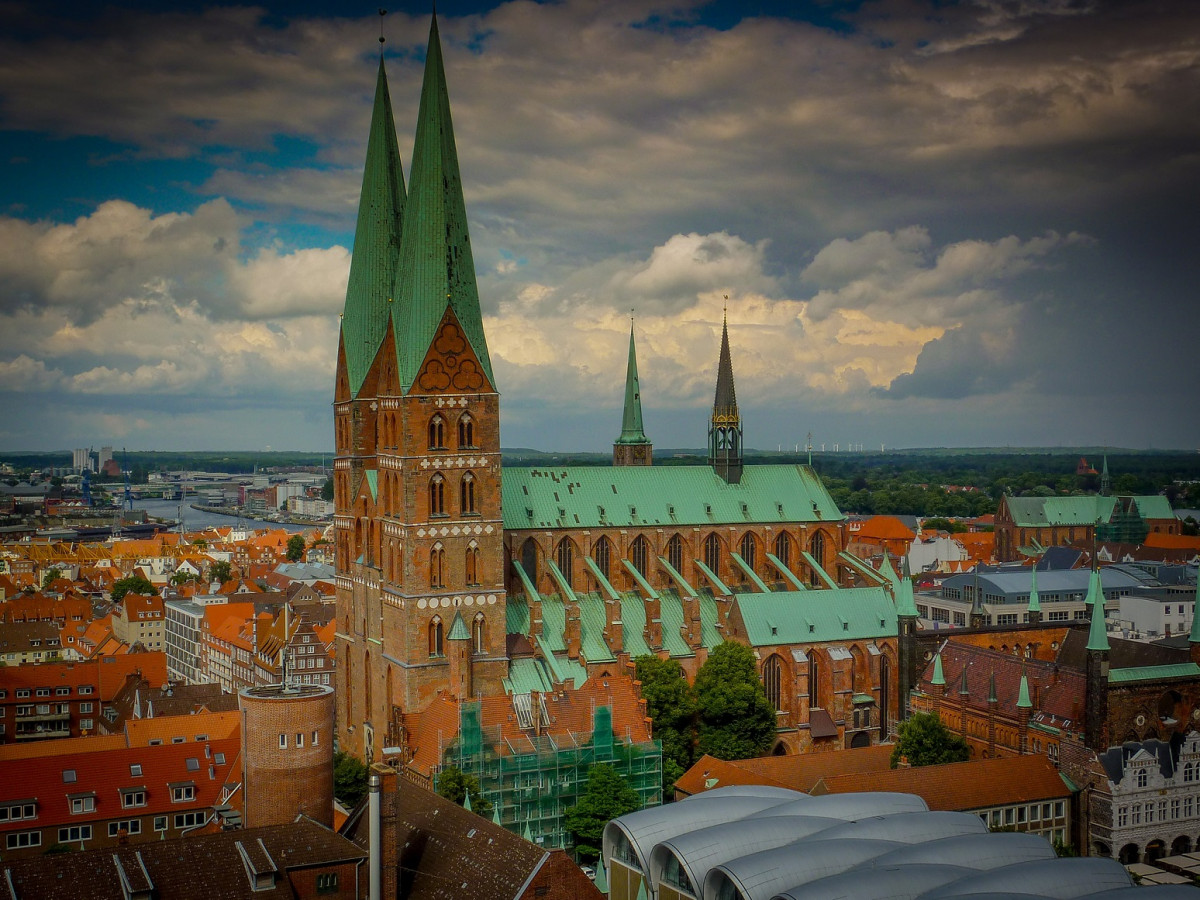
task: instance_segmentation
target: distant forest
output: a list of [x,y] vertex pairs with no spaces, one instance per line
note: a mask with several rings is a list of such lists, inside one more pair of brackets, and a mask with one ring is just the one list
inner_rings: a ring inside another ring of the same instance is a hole
[[[1081,455],[1100,470],[1104,453],[1093,448],[1037,450],[936,449],[875,453],[813,453],[813,465],[842,511],[866,514],[911,514],[925,516],[976,516],[994,512],[1000,495],[1050,496],[1099,490],[1099,476],[1075,474]],[[1107,454],[1113,493],[1165,494],[1176,508],[1200,508],[1200,453],[1175,451],[1115,451]],[[184,470],[240,474],[305,467],[332,467],[333,454],[289,452],[189,452],[134,451],[116,456],[129,466],[135,483],[144,483],[149,473]],[[608,465],[612,456],[599,453],[563,454],[517,448],[501,451],[506,466]],[[72,464],[70,452],[8,453],[0,456],[20,473]],[[667,450],[656,453],[655,465],[703,465],[705,457],[697,450]],[[747,452],[746,464],[806,462],[805,454]]]

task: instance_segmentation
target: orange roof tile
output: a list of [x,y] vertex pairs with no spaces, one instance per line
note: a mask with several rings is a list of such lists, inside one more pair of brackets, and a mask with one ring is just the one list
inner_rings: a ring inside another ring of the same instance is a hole
[[129,746],[148,746],[153,741],[158,740],[165,744],[194,742],[197,735],[206,735],[208,740],[220,740],[239,733],[240,723],[240,712],[235,710],[220,712],[205,711],[184,716],[170,716],[126,720],[125,733]]
[[871,518],[857,530],[857,539],[894,540],[902,540],[911,541],[917,536],[897,518],[886,515],[876,515]]
[[813,794],[868,792],[900,792],[921,796],[933,811],[969,811],[1019,803],[1070,798],[1071,793],[1055,766],[1042,754],[1033,754],[913,768],[900,768],[850,774],[831,774],[821,779],[812,790]]
[[1157,549],[1192,550],[1200,551],[1200,537],[1160,533],[1148,533],[1144,542],[1144,546]]
[[119,734],[67,738],[0,745],[0,761],[65,755],[125,748],[129,745],[124,736]]

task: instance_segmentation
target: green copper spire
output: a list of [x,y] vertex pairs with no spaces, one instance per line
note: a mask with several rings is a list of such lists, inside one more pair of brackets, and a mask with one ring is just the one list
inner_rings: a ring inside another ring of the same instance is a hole
[[604,896],[608,896],[610,890],[608,883],[603,859],[598,859],[595,867],[596,875],[593,883],[598,891]]
[[410,175],[409,196],[394,286],[393,320],[401,386],[410,389],[448,308],[452,310],[488,381],[495,387],[483,326],[436,17],[431,25]]
[[1087,601],[1087,605],[1092,607],[1088,642],[1085,648],[1089,651],[1109,651],[1110,645],[1107,637],[1106,618],[1104,596],[1102,590],[1099,570],[1093,569],[1091,576]]
[[960,688],[959,691],[960,696],[965,697],[969,695],[967,666],[964,664],[961,674]]
[[1027,611],[1031,613],[1041,611],[1040,606],[1040,601],[1037,586],[1037,567],[1035,563],[1032,569],[1031,576],[1031,591]]
[[493,805],[492,823],[498,826],[502,827],[500,812],[499,801]]
[[466,811],[470,812],[474,812],[471,802],[469,792],[464,792],[464,798],[463,807]]
[[624,406],[621,433],[615,444],[645,444],[649,442],[644,432],[640,393],[640,386],[636,358],[634,332],[631,324],[628,357]]
[[351,393],[357,395],[382,342],[387,326],[392,285],[401,238],[405,199],[405,188],[384,64],[380,58],[373,112],[369,135],[347,291],[341,326],[343,348]]
[[1023,670],[1021,677],[1018,700],[1016,706],[1020,709],[1031,709],[1032,705],[1027,677]]
[[990,675],[988,703],[994,703],[998,702],[998,699],[996,691],[996,684],[995,673],[993,669]]
[[879,573],[888,579],[894,586],[899,584],[900,579],[890,561],[890,555],[885,547],[879,569]]
[[1200,643],[1200,577],[1198,577],[1195,598],[1193,606],[1193,617],[1189,637],[1189,643]]
[[944,686],[946,683],[943,670],[941,653],[940,652],[935,655],[933,675],[930,684],[937,686]]

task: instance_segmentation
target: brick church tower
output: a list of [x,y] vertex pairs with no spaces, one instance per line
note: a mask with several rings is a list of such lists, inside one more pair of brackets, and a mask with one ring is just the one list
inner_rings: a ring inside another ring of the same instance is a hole
[[423,710],[440,691],[497,694],[507,670],[500,486],[499,403],[483,328],[436,19],[431,26],[408,192],[406,196],[386,80],[381,60],[340,341],[335,390],[335,523],[337,538],[337,716],[340,747],[365,759],[379,759],[384,745],[404,746],[406,716]]

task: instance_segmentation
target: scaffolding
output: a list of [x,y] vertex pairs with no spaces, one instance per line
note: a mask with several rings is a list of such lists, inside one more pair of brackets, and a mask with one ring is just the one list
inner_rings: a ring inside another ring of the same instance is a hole
[[584,790],[591,767],[602,762],[611,765],[636,792],[643,808],[662,804],[662,764],[661,745],[658,741],[636,742],[613,734],[611,708],[602,705],[594,710],[592,733],[538,734],[521,733],[517,738],[504,737],[500,726],[483,727],[479,702],[468,702],[461,705],[459,735],[443,754],[442,764],[434,772],[434,788],[444,768],[453,766],[478,779],[481,796],[492,804],[492,820],[548,849],[570,849],[574,843],[564,824],[564,812],[576,803]]

